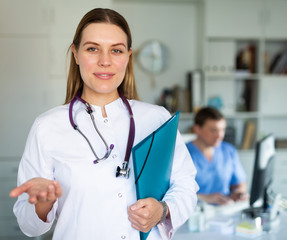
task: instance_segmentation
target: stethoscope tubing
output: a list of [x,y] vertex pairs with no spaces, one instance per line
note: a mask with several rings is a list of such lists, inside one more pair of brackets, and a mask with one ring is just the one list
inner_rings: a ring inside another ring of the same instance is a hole
[[122,99],[126,106],[128,110],[129,114],[130,121],[129,136],[127,144],[127,147],[124,162],[128,163],[129,161],[130,156],[134,140],[135,136],[135,125],[132,110],[128,101],[124,96],[120,94],[121,99]]
[[[104,160],[108,158],[114,146],[112,143],[110,146],[110,148],[104,138],[98,129],[96,125],[94,117],[92,108],[91,108],[90,104],[80,97],[81,96],[81,92],[79,91],[75,96],[70,103],[69,110],[69,119],[71,124],[73,128],[79,132],[84,138],[87,142],[94,155],[97,159],[93,161],[93,163],[97,163],[102,160]],[[79,128],[75,123],[73,119],[73,113],[72,109],[74,104],[77,100],[81,102],[86,106],[86,110],[87,112],[90,116],[94,127],[99,136],[103,142],[106,148],[106,154],[101,158],[98,157],[91,143],[87,137]],[[127,99],[121,94],[119,95],[126,106],[129,114],[130,122],[129,134],[127,144],[126,152],[123,164],[123,168],[118,167],[117,169],[116,176],[124,176],[128,178],[129,176],[129,172],[128,165],[130,156],[134,141],[135,135],[135,126],[133,114],[131,107]]]

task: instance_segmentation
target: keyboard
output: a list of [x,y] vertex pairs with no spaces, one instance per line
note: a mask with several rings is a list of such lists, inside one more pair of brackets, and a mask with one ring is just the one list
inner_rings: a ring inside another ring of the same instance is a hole
[[220,215],[225,216],[239,214],[241,213],[241,211],[250,207],[249,202],[250,201],[238,201],[240,202],[235,202],[231,204],[219,206],[212,205],[208,204],[204,204],[204,211],[206,219],[210,219],[216,216]]

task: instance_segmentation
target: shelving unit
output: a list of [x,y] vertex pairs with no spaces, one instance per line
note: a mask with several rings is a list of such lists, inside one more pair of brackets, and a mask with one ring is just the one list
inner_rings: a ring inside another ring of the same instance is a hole
[[[275,58],[286,53],[286,61],[283,65],[287,71],[287,32],[279,27],[282,22],[276,24],[279,18],[276,14],[279,7],[287,9],[287,2],[280,0],[271,1],[267,0],[257,0],[251,1],[245,0],[239,1],[217,0],[206,0],[204,5],[205,25],[203,57],[204,77],[204,104],[212,104],[212,100],[217,99],[217,103],[221,103],[219,107],[222,112],[226,116],[228,125],[235,129],[235,136],[234,143],[238,149],[244,148],[244,135],[247,134],[246,125],[253,129],[249,131],[251,144],[247,144],[247,148],[254,148],[255,140],[271,132],[279,139],[287,139],[287,130],[285,126],[287,121],[287,109],[286,105],[287,99],[287,76],[282,69],[276,74],[270,70],[274,62]],[[287,15],[280,16],[280,21],[287,21]]]

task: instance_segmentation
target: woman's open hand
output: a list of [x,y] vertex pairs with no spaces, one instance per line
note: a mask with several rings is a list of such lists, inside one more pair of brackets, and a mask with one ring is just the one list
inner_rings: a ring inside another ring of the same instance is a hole
[[55,202],[62,194],[62,189],[60,185],[57,181],[50,180],[43,178],[34,178],[15,188],[10,192],[10,196],[13,197],[17,197],[23,193],[26,192],[29,196],[29,202],[33,204],[35,204],[43,202]]

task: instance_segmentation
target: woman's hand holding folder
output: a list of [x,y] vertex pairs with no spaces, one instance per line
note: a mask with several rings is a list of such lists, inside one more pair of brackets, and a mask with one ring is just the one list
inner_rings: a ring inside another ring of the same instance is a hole
[[[146,199],[141,199],[136,202],[135,204],[131,205],[128,209],[129,220],[131,221],[133,227],[138,230],[145,233],[151,230],[151,228],[158,224],[160,221],[163,214],[163,207],[161,203],[154,198],[144,198]],[[168,208],[167,207],[167,217],[169,214]]]

